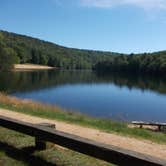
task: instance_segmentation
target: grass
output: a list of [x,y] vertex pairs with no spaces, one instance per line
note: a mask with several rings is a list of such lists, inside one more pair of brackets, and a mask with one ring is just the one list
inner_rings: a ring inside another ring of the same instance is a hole
[[54,165],[61,166],[111,166],[112,164],[83,155],[73,151],[62,148],[58,146],[52,146],[51,148],[41,151],[35,151],[34,145],[34,138],[31,137],[17,132],[0,127],[0,165],[3,166],[47,166],[56,166]]
[[0,93],[0,107],[19,112],[35,116],[41,117],[43,118],[54,119],[67,122],[76,124],[89,127],[99,129],[108,132],[113,132],[121,135],[135,137],[141,139],[145,139],[162,144],[166,144],[166,134],[157,132],[155,132],[145,129],[133,128],[129,128],[127,123],[124,123],[113,121],[109,119],[103,119],[95,118],[84,115],[77,113],[69,112],[65,111],[58,107],[47,105],[46,105],[28,100],[21,100],[14,97],[11,97],[4,94]]

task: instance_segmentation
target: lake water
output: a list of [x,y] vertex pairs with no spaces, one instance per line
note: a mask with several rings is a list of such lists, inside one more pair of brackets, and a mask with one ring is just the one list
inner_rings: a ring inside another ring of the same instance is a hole
[[109,118],[122,121],[129,121],[136,120],[151,121],[166,122],[166,79],[153,77],[145,77],[130,75],[109,74],[109,75],[98,74],[94,72],[90,71],[36,71],[20,72],[0,73],[0,91],[6,91],[12,95],[21,98],[32,99],[43,103],[47,103],[60,106],[69,110],[81,112],[92,116],[104,118]]

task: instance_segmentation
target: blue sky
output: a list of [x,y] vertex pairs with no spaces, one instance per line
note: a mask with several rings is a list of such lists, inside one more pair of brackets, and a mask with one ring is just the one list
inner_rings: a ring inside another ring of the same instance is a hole
[[18,33],[28,35],[69,47],[87,49],[104,50],[116,52],[128,53],[149,52],[161,50],[166,50],[166,0],[0,0],[0,29]]

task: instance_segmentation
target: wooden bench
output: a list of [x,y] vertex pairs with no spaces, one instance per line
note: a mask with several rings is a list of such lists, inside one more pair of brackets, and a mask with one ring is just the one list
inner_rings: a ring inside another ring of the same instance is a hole
[[158,127],[158,131],[161,131],[162,129],[162,127],[166,127],[166,123],[157,123],[159,122],[154,123],[150,122],[136,121],[132,121],[132,124],[137,125],[139,125],[141,129],[142,128],[144,127],[142,126],[157,126]]
[[45,127],[42,125],[37,125],[25,122],[20,121],[6,117],[2,116],[0,116],[0,126],[26,134],[34,137],[37,138],[37,142],[42,141],[41,143],[46,142],[51,142],[64,147],[93,157],[121,166],[162,166],[166,165],[166,160],[159,159],[154,157],[129,150],[101,143],[87,139],[74,135],[55,130],[51,128],[47,127]]

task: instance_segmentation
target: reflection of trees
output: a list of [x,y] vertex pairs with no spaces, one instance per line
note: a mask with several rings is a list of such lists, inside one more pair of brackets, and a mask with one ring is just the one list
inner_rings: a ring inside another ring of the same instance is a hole
[[118,86],[121,87],[126,86],[130,89],[134,88],[138,88],[142,90],[148,89],[151,90],[161,93],[166,93],[166,79],[162,79],[158,77],[142,76],[138,75],[124,74],[114,73],[107,75],[105,75],[101,73],[96,73],[89,71],[53,71],[49,70],[47,71],[38,71],[20,72],[16,72],[0,73],[0,90],[10,92],[8,93],[19,91],[29,91],[37,89],[59,86],[61,86],[65,84],[77,84],[82,83],[80,84],[99,83],[113,83]]
[[45,88],[55,86],[60,86],[65,84],[69,84],[84,83],[96,82],[97,81],[97,77],[90,71],[54,71],[48,70],[46,71],[36,71],[20,72],[16,72],[0,73],[0,91],[14,92],[19,91],[29,91],[31,90]]
[[156,92],[165,94],[166,92],[166,78],[163,78],[145,75],[140,75],[134,74],[136,75],[124,73],[112,73],[108,75],[108,74],[103,75],[103,73],[97,73],[98,77],[102,76],[103,80],[108,80],[110,82],[114,83],[115,85],[120,87],[127,86],[129,89],[136,88],[140,89],[144,91],[145,90],[149,90],[156,91]]

